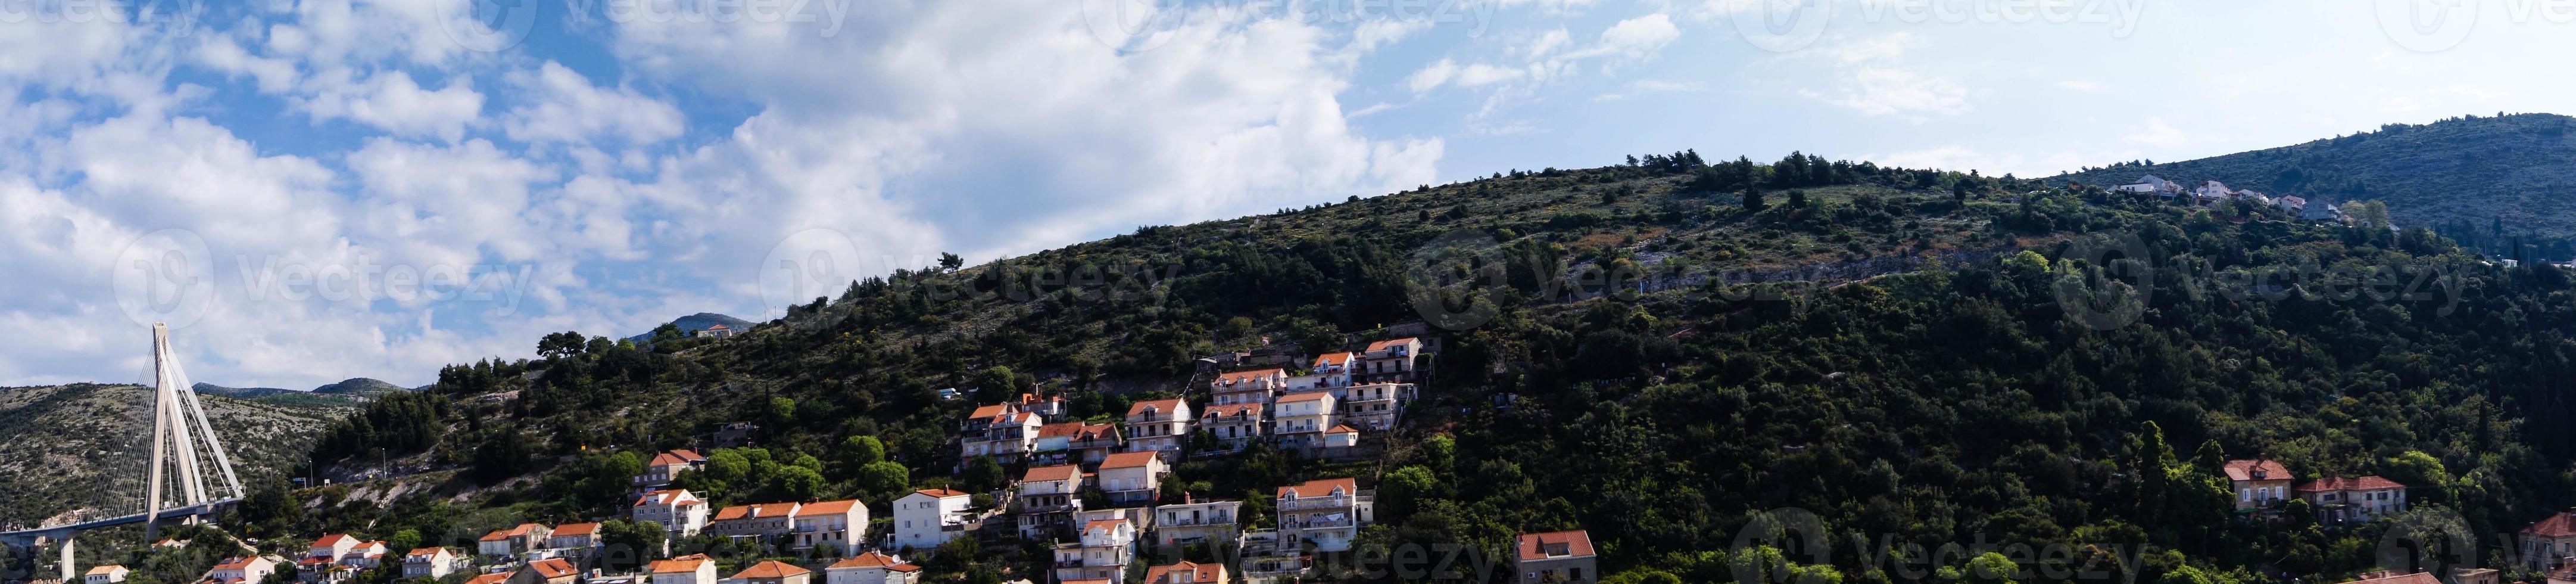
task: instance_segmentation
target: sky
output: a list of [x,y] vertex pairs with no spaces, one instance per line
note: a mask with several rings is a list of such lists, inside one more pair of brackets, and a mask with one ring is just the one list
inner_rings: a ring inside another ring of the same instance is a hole
[[149,381],[149,322],[167,323],[179,358],[198,382],[301,389],[360,375],[419,386],[445,364],[529,356],[547,331],[626,337],[696,311],[760,320],[865,276],[930,265],[942,251],[979,263],[1163,224],[1227,218],[1526,169],[1603,166],[1635,154],[1679,151],[1769,161],[1792,150],[1884,164],[2038,176],[2118,161],[2191,159],[2468,114],[2575,111],[2576,80],[2558,63],[2576,50],[2574,0],[714,0],[0,0],[0,369],[0,385]]

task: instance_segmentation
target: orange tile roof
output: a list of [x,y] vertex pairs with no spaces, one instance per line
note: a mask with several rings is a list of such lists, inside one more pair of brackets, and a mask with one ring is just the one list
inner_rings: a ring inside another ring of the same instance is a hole
[[503,541],[510,537],[507,531],[499,530],[495,530],[481,537],[478,541]]
[[1038,467],[1030,468],[1024,474],[1023,482],[1057,481],[1073,479],[1080,471],[1080,467],[1073,465],[1058,465],[1060,466]]
[[1214,383],[1218,385],[1228,385],[1276,376],[1284,376],[1285,370],[1277,368],[1241,371],[1221,374]]
[[1151,566],[1146,573],[1144,581],[1148,584],[1190,584],[1213,583],[1227,580],[1227,571],[1223,565],[1214,563],[1204,564],[1183,561],[1172,565]]
[[600,523],[590,522],[566,524],[554,529],[551,535],[559,537],[594,535],[600,527]]
[[705,457],[691,450],[673,450],[659,453],[650,461],[649,466],[659,467],[689,464],[693,462],[706,459]]
[[1306,392],[1291,393],[1280,397],[1275,401],[1283,403],[1323,400],[1331,398],[1331,394],[1326,391],[1308,391]]
[[924,489],[915,491],[917,493],[942,498],[972,496],[968,493],[945,489]]
[[1096,530],[1114,532],[1119,526],[1130,525],[1126,520],[1120,519],[1096,519],[1086,523],[1084,530],[1085,534]]
[[671,489],[648,492],[637,499],[633,506],[643,506],[651,504],[667,504],[678,505],[689,503],[686,499],[694,499],[694,495],[685,490]]
[[886,570],[898,572],[913,572],[921,570],[921,567],[910,563],[900,563],[886,567]]
[[1104,459],[1099,468],[1103,469],[1141,467],[1145,467],[1159,459],[1160,453],[1153,451],[1145,451],[1143,452],[1127,452],[1112,454]]
[[528,564],[529,569],[535,571],[541,578],[548,579],[562,578],[577,574],[578,570],[567,560],[560,558],[549,558]]
[[901,563],[894,558],[873,550],[857,556],[841,560],[830,565],[826,569],[877,568],[889,567]]
[[1202,416],[1216,418],[1243,416],[1247,414],[1258,416],[1263,411],[1264,403],[1252,403],[1217,405],[1210,405]]
[[654,561],[650,567],[650,573],[664,573],[689,572],[697,571],[702,564],[713,561],[704,554],[690,554],[666,560]]
[[2298,492],[2313,492],[2386,489],[2405,488],[2403,484],[2378,476],[2377,475],[2358,477],[2332,477],[2311,481],[2293,488]]
[[446,551],[444,547],[415,548],[405,554],[410,558],[429,558]]
[[87,571],[84,575],[102,575],[111,574],[116,570],[124,568],[120,565],[104,565],[94,567]]
[[980,406],[972,411],[968,417],[971,419],[976,419],[991,418],[1000,416],[1008,410],[1005,404],[994,404],[988,405]]
[[1314,361],[1313,368],[1319,369],[1327,366],[1340,365],[1347,365],[1353,357],[1354,354],[1350,352],[1339,352],[1335,353],[1330,353],[1318,356]]
[[827,501],[805,504],[797,512],[797,516],[820,515],[830,515],[847,514],[859,503],[856,499],[848,500]]
[[1293,495],[1300,497],[1317,497],[1328,496],[1336,489],[1345,494],[1357,494],[1355,478],[1345,478],[1323,479],[1310,481],[1300,485],[1278,487],[1278,494],[1281,498]]
[[[2273,460],[2265,459],[2261,460],[2235,460],[2225,463],[2224,470],[2231,481],[2268,480],[2291,480],[2293,476],[2284,466]],[[2254,478],[2258,471],[2264,476],[2260,479]]]
[[2522,534],[2533,535],[2545,537],[2559,537],[2576,536],[2576,513],[2563,512],[2552,515],[2521,530]]
[[1075,440],[1086,441],[1117,437],[1118,426],[1114,424],[1093,424],[1084,426],[1080,433],[1076,435]]
[[775,579],[807,574],[812,571],[790,564],[772,560],[761,562],[743,570],[732,576],[733,579]]
[[1337,424],[1326,431],[1329,433],[1355,434],[1359,431],[1344,424]]
[[335,534],[326,535],[316,540],[311,547],[334,547],[339,543],[345,540],[353,541],[355,539],[343,534]]
[[[1594,556],[1595,552],[1587,531],[1576,530],[1558,532],[1527,534],[1519,536],[1518,553],[1521,561],[1531,561]],[[1551,555],[1546,552],[1546,547],[1563,543],[1568,553],[1561,555]]]
[[1053,437],[1068,437],[1080,434],[1087,424],[1077,421],[1040,425],[1037,436],[1042,438]]
[[1135,402],[1126,415],[1131,416],[1143,415],[1149,407],[1161,413],[1168,413],[1180,411],[1183,401],[1179,399],[1163,399],[1161,400],[1151,400]]
[[514,571],[503,572],[484,574],[476,576],[466,581],[466,584],[497,584],[508,581],[516,572]]
[[1405,337],[1407,338],[1390,339],[1371,343],[1365,351],[1374,353],[1397,345],[1406,345],[1414,343],[1418,340],[1413,337]]
[[2416,572],[2412,573],[2374,578],[2357,580],[2343,584],[2437,584],[2441,582],[2429,572]]
[[798,503],[788,502],[786,503],[769,503],[731,506],[719,510],[713,519],[717,521],[745,519],[784,517],[795,513],[798,507]]

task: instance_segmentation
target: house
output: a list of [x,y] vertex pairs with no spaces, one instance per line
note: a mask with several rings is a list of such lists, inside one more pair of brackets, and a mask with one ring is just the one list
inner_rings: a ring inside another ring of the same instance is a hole
[[388,543],[384,541],[367,541],[358,544],[340,558],[340,564],[359,569],[372,569],[380,566],[389,551]]
[[1072,457],[1073,451],[1072,444],[1076,436],[1080,434],[1087,424],[1078,421],[1043,424],[1037,429],[1036,438],[1032,444],[1030,463],[1047,465],[1064,464]]
[[406,553],[403,560],[403,577],[408,578],[421,578],[440,579],[453,571],[456,558],[447,548],[440,547],[414,549]]
[[735,330],[728,325],[722,324],[718,324],[693,332],[693,337],[702,339],[711,338],[725,338],[735,335]]
[[2276,461],[2263,459],[2259,460],[2233,460],[2225,463],[2224,470],[2236,495],[2236,513],[2270,512],[2277,509],[2280,503],[2288,498],[2290,485],[2293,477],[2287,469]]
[[1137,529],[1132,522],[1122,520],[1111,519],[1088,521],[1080,531],[1078,540],[1057,545],[1054,549],[1054,574],[1059,581],[1091,580],[1123,580],[1127,566],[1135,558]]
[[1404,405],[1416,398],[1416,385],[1411,383],[1372,383],[1331,390],[1339,404],[1339,422],[1372,432],[1383,432],[1391,429],[1403,411]]
[[552,528],[541,524],[524,523],[507,530],[497,530],[484,535],[478,542],[478,554],[486,556],[509,556],[528,551],[542,549],[549,540]]
[[1160,506],[1153,508],[1155,541],[1162,546],[1169,546],[1234,542],[1239,529],[1237,518],[1241,505],[1240,501],[1205,501]]
[[2318,515],[2319,522],[2331,525],[2347,522],[2364,522],[2403,511],[2407,508],[2406,486],[2379,476],[2365,476],[2356,478],[2329,477],[2299,485],[2293,490],[2299,498],[2307,500]]
[[982,456],[988,456],[1003,464],[1015,463],[1034,449],[1041,420],[1037,415],[1023,410],[1014,402],[977,407],[961,424],[960,433],[961,451],[960,466]]
[[1357,446],[1359,441],[1359,431],[1345,424],[1337,424],[1322,434],[1322,446],[1326,448],[1349,448]]
[[1022,410],[1033,413],[1048,421],[1059,421],[1070,414],[1070,404],[1061,396],[1041,397],[1032,393],[1024,393],[1019,397]]
[[1174,564],[1148,567],[1144,580],[1145,584],[1232,584],[1225,565],[1214,563],[1202,564],[1184,561]]
[[1336,352],[1319,356],[1312,362],[1307,374],[1287,378],[1285,391],[1293,391],[1345,387],[1351,384],[1351,368],[1355,353],[1349,352]]
[[1072,440],[1071,447],[1081,464],[1097,464],[1105,460],[1109,455],[1123,450],[1126,444],[1123,434],[1116,423],[1105,424],[1085,424]]
[[250,556],[229,558],[220,562],[208,571],[202,579],[206,582],[217,584],[256,584],[264,580],[277,570],[277,562],[266,557]]
[[2300,212],[2300,218],[2305,220],[2320,221],[2341,221],[2343,217],[2338,206],[2327,202],[2321,199],[2309,199]]
[[758,563],[746,568],[723,581],[726,584],[809,584],[811,577],[811,571],[791,564],[771,560]]
[[2428,572],[2400,573],[2391,571],[2385,572],[2367,572],[2358,575],[2358,579],[2342,584],[2445,584],[2439,579],[2433,574]]
[[1027,469],[1018,487],[1018,492],[1012,503],[1020,535],[1023,539],[1042,540],[1069,528],[1071,513],[1082,508],[1082,502],[1077,495],[1082,488],[1084,475],[1078,466],[1060,465]]
[[509,584],[573,584],[581,575],[581,570],[577,569],[570,561],[562,558],[549,558],[528,563],[524,568],[515,572],[505,581]]
[[1571,584],[1593,582],[1600,577],[1595,552],[1587,531],[1578,530],[1558,532],[1519,535],[1514,569],[1512,573],[1514,584],[1538,584],[1544,582],[1559,582]]
[[917,584],[921,576],[921,567],[903,561],[900,557],[887,555],[876,551],[870,551],[832,564],[825,569],[827,584]]
[[1274,406],[1269,434],[1285,447],[1320,447],[1324,445],[1323,433],[1335,425],[1334,415],[1338,405],[1333,395],[1325,391],[1309,391],[1288,394],[1278,398]]
[[506,584],[517,573],[514,571],[500,571],[477,575],[464,581],[464,584]]
[[1287,378],[1284,369],[1269,368],[1220,374],[1210,385],[1213,404],[1226,405],[1245,403],[1267,403],[1280,391],[1285,389]]
[[326,557],[307,557],[296,562],[296,581],[306,584],[332,584],[344,581],[355,574],[356,570],[340,564],[335,559]]
[[2206,206],[2235,197],[2235,191],[2219,181],[2209,180],[2193,190],[2194,201],[2196,205]]
[[2518,535],[2521,548],[2521,557],[2525,559],[2526,566],[2535,570],[2548,570],[2570,565],[2569,558],[2576,557],[2576,509],[2552,515],[2521,530]]
[[830,550],[836,555],[855,550],[869,523],[867,506],[854,499],[802,504],[791,518],[793,534],[792,549],[801,551],[819,548]]
[[1161,476],[1171,471],[1160,452],[1146,451],[1121,453],[1109,456],[1100,466],[1097,475],[1099,485],[1109,498],[1108,504],[1115,506],[1138,506],[1149,505],[1158,499]]
[[1373,493],[1360,491],[1352,477],[1311,481],[1298,485],[1278,487],[1276,506],[1279,544],[1283,549],[1295,549],[1306,543],[1313,543],[1318,551],[1331,552],[1346,551],[1361,527],[1373,522],[1374,508]]
[[1265,415],[1267,405],[1260,403],[1239,403],[1241,404],[1210,405],[1202,412],[1198,427],[1214,436],[1229,449],[1239,449],[1265,434],[1264,429],[1267,419]]
[[[963,492],[941,489],[919,490],[893,502],[893,546],[898,549],[932,549],[964,533],[969,518],[966,511],[971,503],[971,495]],[[839,582],[831,582],[827,584],[847,584]],[[827,580],[835,579],[827,574]]]
[[662,489],[668,487],[679,472],[703,467],[706,457],[692,450],[673,450],[656,454],[648,463],[644,473],[635,477],[634,486],[640,491],[648,491]]
[[130,570],[120,565],[104,565],[93,567],[83,575],[83,584],[117,584],[125,581],[130,574]]
[[2126,192],[2142,194],[2155,194],[2163,198],[2173,198],[2181,189],[2180,185],[2150,174],[2142,177],[2138,183],[2118,186],[2117,189]]
[[1104,508],[1100,509],[1087,509],[1075,512],[1072,519],[1073,525],[1088,525],[1095,521],[1108,520],[1126,521],[1131,524],[1140,538],[1145,534],[1150,533],[1153,528],[1153,515],[1145,508]]
[[638,498],[632,505],[630,518],[635,521],[651,521],[663,526],[666,531],[677,536],[684,537],[697,534],[707,524],[709,513],[708,503],[687,490],[675,490],[651,491]]
[[2304,198],[2292,195],[2285,195],[2276,199],[2275,204],[2280,207],[2283,211],[2295,214],[2300,213],[2304,209],[2308,201]]
[[1180,399],[1144,400],[1133,404],[1125,417],[1125,428],[1128,451],[1158,451],[1178,454],[1186,444],[1190,434],[1191,415],[1188,405]]
[[690,554],[666,560],[653,561],[649,566],[650,584],[719,584],[716,571],[716,562],[704,554]]
[[1419,338],[1408,337],[1373,342],[1357,356],[1358,364],[1352,373],[1353,383],[1416,382],[1419,368],[1417,359],[1423,345]]
[[783,537],[791,532],[791,518],[798,510],[800,504],[789,502],[730,506],[717,511],[704,530],[708,533],[729,537],[749,537],[772,538]]
[[308,547],[307,559],[320,559],[330,563],[336,563],[356,550],[361,542],[355,538],[344,534],[325,534],[316,540]]
[[585,550],[600,546],[599,532],[600,524],[595,522],[586,522],[561,525],[556,527],[549,536],[545,547],[560,550]]

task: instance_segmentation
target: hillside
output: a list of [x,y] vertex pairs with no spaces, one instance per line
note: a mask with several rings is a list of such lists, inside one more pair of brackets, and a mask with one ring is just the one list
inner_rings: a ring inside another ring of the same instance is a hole
[[2233,187],[2335,201],[2380,200],[2388,204],[2393,220],[2404,226],[2428,226],[2474,247],[2491,248],[2500,225],[2506,237],[2527,234],[2526,244],[2545,245],[2549,260],[2576,258],[2576,247],[2567,243],[2576,233],[2576,153],[2576,144],[2567,135],[2576,118],[2549,114],[2518,114],[2489,117],[2464,117],[2424,125],[2392,124],[2373,131],[2295,145],[2194,160],[2147,165],[2123,164],[2052,177],[2051,184],[2079,183],[2104,186],[2132,183],[2147,173],[2190,185],[2216,179]]
[[[150,389],[138,386],[81,384],[61,386],[13,388],[0,392],[0,523],[30,524],[63,513],[104,504],[135,505],[124,501],[103,501],[105,497],[130,493],[135,502],[141,500],[142,449],[148,447]],[[247,481],[279,478],[311,448],[311,439],[329,424],[357,410],[354,402],[340,401],[334,407],[298,407],[203,394],[200,400],[235,459],[237,469]]]
[[[664,325],[673,328],[679,334],[685,336],[720,324],[736,330],[747,330],[753,327],[754,323],[723,314],[702,312],[678,318]],[[638,343],[647,342],[655,336],[656,332],[647,332],[626,338]]]

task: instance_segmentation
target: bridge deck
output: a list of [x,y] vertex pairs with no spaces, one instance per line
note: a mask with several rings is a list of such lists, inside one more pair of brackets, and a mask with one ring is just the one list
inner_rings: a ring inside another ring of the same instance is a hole
[[[136,513],[130,515],[63,525],[40,527],[16,531],[0,532],[0,544],[23,546],[33,545],[37,538],[58,539],[82,531],[143,523],[146,513]],[[174,507],[162,510],[159,519],[170,519],[213,514],[221,507],[238,503],[239,498],[227,498],[189,506]]]

